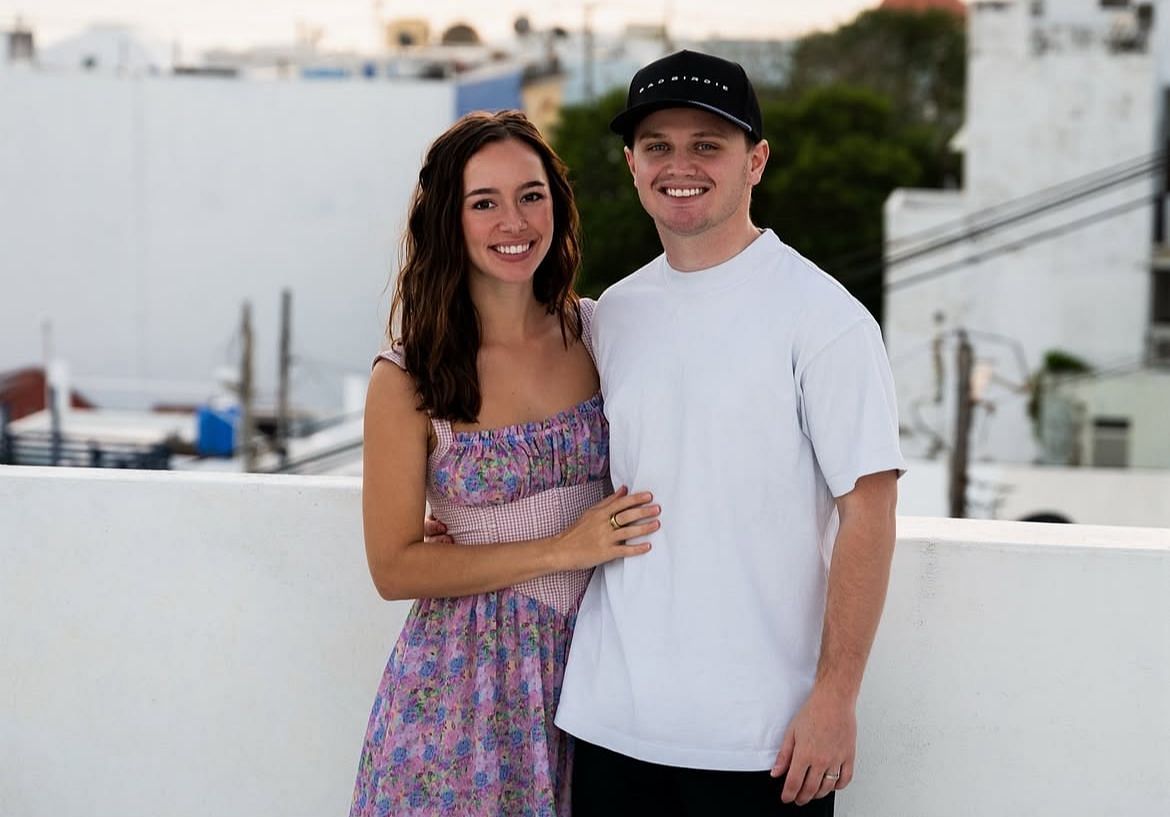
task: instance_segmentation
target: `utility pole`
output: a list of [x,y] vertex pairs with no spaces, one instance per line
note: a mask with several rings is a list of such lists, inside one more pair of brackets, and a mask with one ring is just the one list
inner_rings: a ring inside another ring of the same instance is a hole
[[50,427],[50,462],[54,467],[60,464],[62,452],[62,421],[57,383],[55,379],[55,362],[52,333],[52,325],[50,319],[45,319],[42,323],[44,393],[45,407],[49,411]]
[[281,294],[281,310],[277,423],[276,437],[281,466],[286,465],[288,461],[289,419],[289,383],[292,293],[286,287]]
[[595,97],[594,72],[594,41],[591,18],[593,9],[597,3],[586,1],[583,6],[584,16],[583,41],[584,53],[584,92],[586,101],[592,103]]
[[240,439],[239,443],[243,461],[243,470],[248,473],[255,469],[255,451],[253,446],[254,428],[253,405],[253,382],[252,363],[253,341],[250,302],[245,301],[242,308],[242,317],[241,328],[242,346],[240,370],[240,398],[241,406]]
[[965,518],[967,514],[968,462],[970,433],[972,424],[973,404],[971,389],[973,365],[973,351],[965,331],[960,329],[957,333],[958,342],[957,361],[957,406],[955,432],[955,439],[950,462],[950,517],[955,518]]

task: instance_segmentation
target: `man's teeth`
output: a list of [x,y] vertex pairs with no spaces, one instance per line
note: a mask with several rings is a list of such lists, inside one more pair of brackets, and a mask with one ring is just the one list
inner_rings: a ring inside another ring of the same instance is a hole
[[695,196],[700,194],[704,191],[700,188],[685,188],[681,189],[675,188],[665,188],[665,192],[669,196],[678,198]]
[[531,241],[530,242],[525,244],[505,245],[499,245],[494,248],[496,251],[505,254],[522,254],[532,247]]

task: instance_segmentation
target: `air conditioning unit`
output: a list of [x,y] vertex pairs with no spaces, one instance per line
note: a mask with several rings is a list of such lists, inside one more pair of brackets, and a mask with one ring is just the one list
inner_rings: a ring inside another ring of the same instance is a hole
[[1152,366],[1165,367],[1170,367],[1170,324],[1152,324],[1148,333],[1147,354],[1148,364]]

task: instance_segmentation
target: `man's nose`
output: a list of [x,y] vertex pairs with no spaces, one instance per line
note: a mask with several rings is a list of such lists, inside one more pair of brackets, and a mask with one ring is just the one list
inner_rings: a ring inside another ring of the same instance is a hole
[[685,153],[679,152],[672,155],[668,163],[668,170],[677,175],[686,176],[692,176],[697,175],[697,164],[692,156]]

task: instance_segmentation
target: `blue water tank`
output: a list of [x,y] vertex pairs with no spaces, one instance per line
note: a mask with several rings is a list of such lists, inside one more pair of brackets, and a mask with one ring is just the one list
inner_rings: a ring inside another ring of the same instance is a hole
[[201,406],[196,410],[197,429],[196,452],[202,456],[210,456],[229,457],[233,455],[240,412],[238,407],[216,408],[209,406]]

